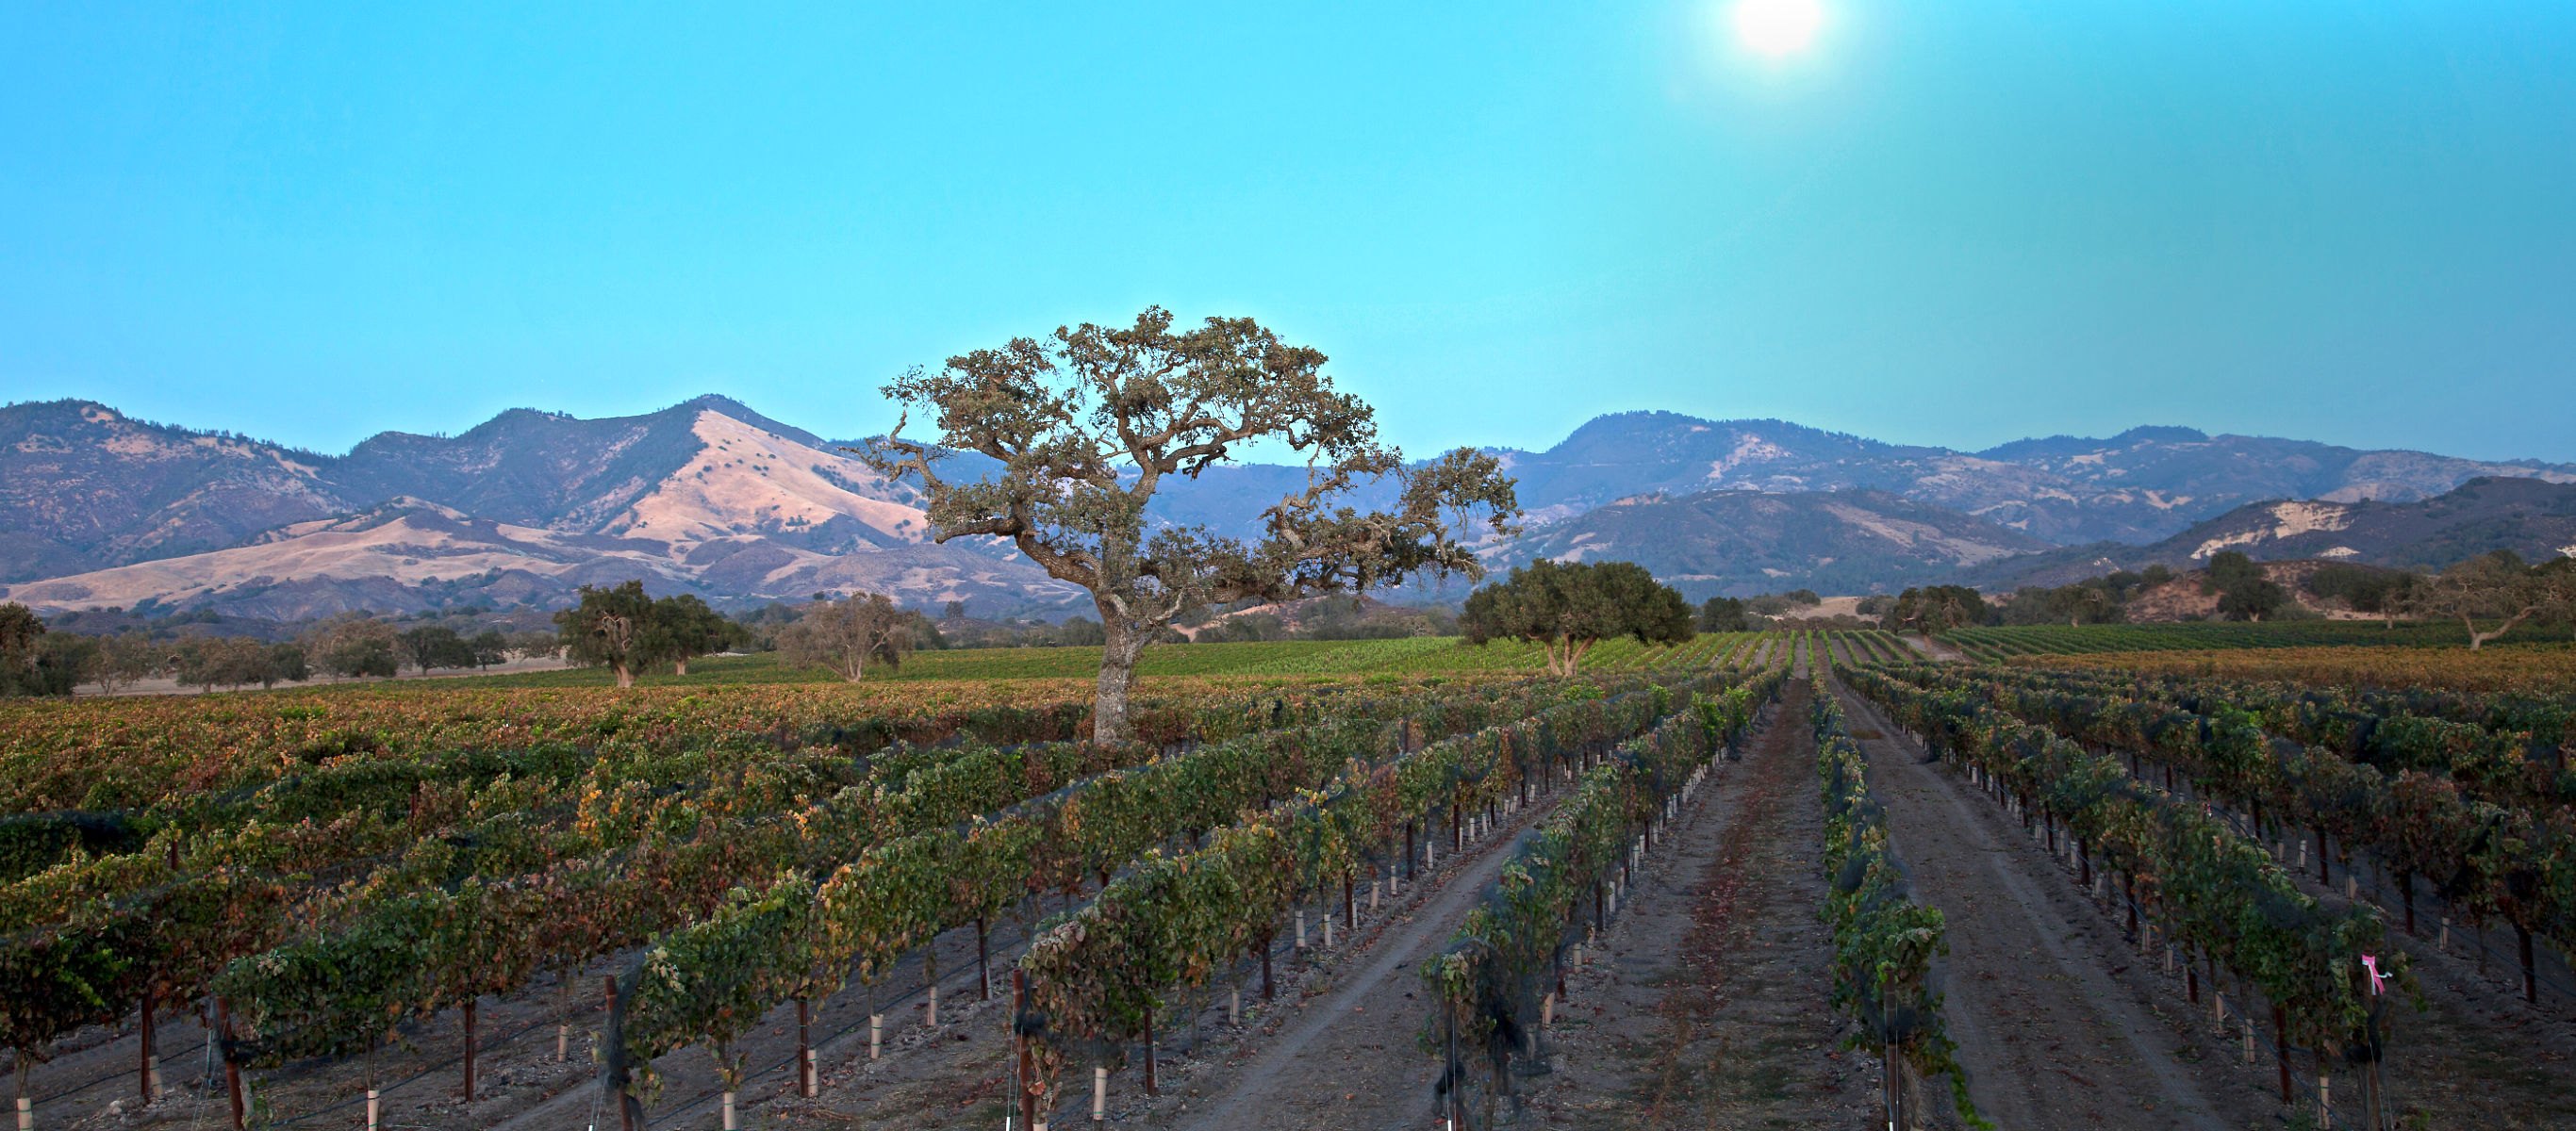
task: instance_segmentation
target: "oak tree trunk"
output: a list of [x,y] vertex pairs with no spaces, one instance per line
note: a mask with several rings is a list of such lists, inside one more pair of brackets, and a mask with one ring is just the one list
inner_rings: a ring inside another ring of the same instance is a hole
[[1105,637],[1101,667],[1098,675],[1093,720],[1093,742],[1101,744],[1124,743],[1132,737],[1129,716],[1130,694],[1137,660],[1151,633],[1139,632],[1106,603],[1101,602]]

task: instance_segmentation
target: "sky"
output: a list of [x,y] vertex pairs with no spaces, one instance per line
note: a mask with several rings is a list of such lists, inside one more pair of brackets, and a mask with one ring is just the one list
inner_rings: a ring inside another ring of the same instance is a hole
[[1331,371],[1413,455],[1464,443],[1544,448],[1596,413],[1655,408],[1715,418],[1776,417],[1885,440],[1975,449],[2033,434],[2108,434],[2149,422],[2491,458],[2576,458],[2576,3],[1820,0],[1812,39],[1757,51],[1732,3],[707,5],[61,4],[0,0],[0,401],[90,397],[141,417],[338,452],[376,431],[455,432],[518,405],[596,416],[644,412],[712,391],[829,437],[882,431],[895,415],[876,389],[908,367],[1077,322],[1120,323],[1156,303],[1184,318],[1243,314],[1332,356]]

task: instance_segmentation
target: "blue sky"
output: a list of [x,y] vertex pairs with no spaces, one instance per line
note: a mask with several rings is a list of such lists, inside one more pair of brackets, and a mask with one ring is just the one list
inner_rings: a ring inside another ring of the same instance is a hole
[[2492,457],[2576,457],[2576,4],[1825,0],[1826,25],[1809,49],[1773,60],[1731,34],[1727,4],[609,6],[0,4],[0,400],[90,396],[142,416],[338,451],[375,430],[459,431],[508,406],[626,414],[717,391],[824,434],[853,435],[892,422],[874,389],[904,367],[1071,321],[1117,321],[1154,302],[1184,315],[1250,314],[1333,355],[1339,380],[1377,404],[1386,433],[1417,453],[1461,442],[1545,446],[1594,413],[1654,407],[1716,417],[1774,416],[1890,440],[1976,448],[2025,435],[2168,423]]

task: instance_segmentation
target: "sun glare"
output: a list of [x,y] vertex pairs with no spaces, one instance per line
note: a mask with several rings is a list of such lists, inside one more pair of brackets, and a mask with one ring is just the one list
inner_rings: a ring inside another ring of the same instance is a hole
[[1759,54],[1772,57],[1784,56],[1804,49],[1813,41],[1823,22],[1824,12],[1819,0],[1737,0],[1732,11],[1732,20],[1738,34],[1747,47]]

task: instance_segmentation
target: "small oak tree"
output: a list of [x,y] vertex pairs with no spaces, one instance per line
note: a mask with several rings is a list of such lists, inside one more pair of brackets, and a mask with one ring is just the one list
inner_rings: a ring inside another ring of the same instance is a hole
[[396,675],[401,640],[390,625],[359,613],[348,613],[334,618],[319,626],[305,638],[306,654],[313,665],[330,674],[343,677],[369,676],[390,678]]
[[[1250,318],[1210,318],[1200,327],[1175,331],[1170,313],[1148,307],[1129,328],[1082,326],[951,357],[937,373],[915,369],[882,389],[907,410],[894,432],[857,450],[881,475],[917,478],[927,495],[927,522],[937,541],[976,536],[1005,538],[1050,576],[1088,590],[1100,615],[1104,641],[1094,709],[1094,739],[1103,743],[1127,738],[1129,690],[1141,651],[1184,610],[1245,600],[1275,601],[1390,584],[1418,574],[1483,576],[1475,557],[1458,539],[1478,517],[1503,534],[1519,511],[1497,459],[1463,448],[1416,469],[1378,440],[1371,408],[1333,388],[1321,351],[1286,343]],[[1159,490],[1235,458],[1235,448],[1259,442],[1280,444],[1307,457],[1308,483],[1262,512],[1263,536],[1250,543],[1196,526],[1151,528],[1145,511]],[[953,449],[979,453],[1000,463],[982,480],[951,479],[935,465]],[[1364,481],[1392,480],[1393,506],[1364,513],[1340,502]],[[934,417],[936,442],[908,440],[900,435],[915,410]]]
[[2286,588],[2270,580],[2263,568],[2242,551],[2226,550],[2213,556],[2202,584],[2202,593],[2219,595],[2218,612],[2229,621],[2259,621],[2292,603],[2292,597]]
[[609,589],[581,586],[579,605],[553,614],[567,658],[576,664],[610,667],[618,688],[632,688],[637,666],[651,661],[653,601],[644,591],[641,580],[631,580]]
[[917,614],[899,609],[887,595],[858,593],[810,612],[778,634],[778,648],[786,664],[798,667],[822,666],[852,682],[861,680],[871,659],[897,668],[914,645]]
[[1983,624],[1991,612],[1979,591],[1965,586],[1944,585],[1906,589],[1886,615],[1884,625],[1890,631],[1915,631],[1928,637],[1958,627]]
[[1720,596],[1707,599],[1699,609],[1697,627],[1700,632],[1740,632],[1750,630],[1745,602],[1740,599]]
[[688,661],[697,656],[726,651],[749,642],[749,630],[714,610],[694,594],[682,594],[654,602],[645,650],[650,654],[650,662],[673,662],[676,675],[686,676]]
[[1573,675],[1582,655],[1600,641],[1626,635],[1645,643],[1688,641],[1694,634],[1694,612],[1678,592],[1657,582],[1645,568],[1628,562],[1566,563],[1543,559],[1513,570],[1505,581],[1477,590],[1468,597],[1459,624],[1468,643],[1480,646],[1494,639],[1518,638],[1540,643],[1545,650],[1550,675]]

